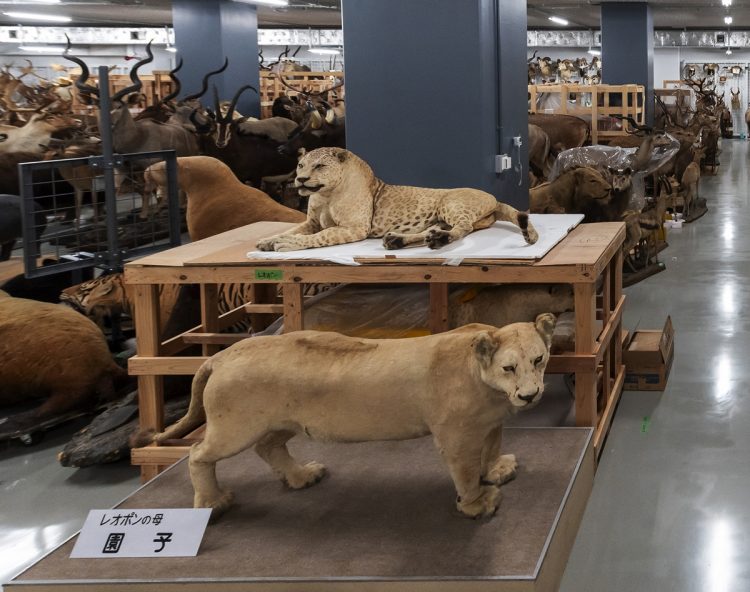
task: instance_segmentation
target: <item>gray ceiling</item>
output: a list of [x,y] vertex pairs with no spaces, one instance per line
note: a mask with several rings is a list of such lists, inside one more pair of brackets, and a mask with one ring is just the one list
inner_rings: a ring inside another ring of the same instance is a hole
[[[171,24],[171,0],[63,0],[63,6],[37,6],[22,4],[20,0],[0,0],[0,12],[9,10],[60,13],[73,17],[74,24],[111,26],[124,25],[157,26]],[[653,7],[654,23],[657,28],[724,28],[723,18],[727,11],[721,5],[720,0],[649,0]],[[291,0],[291,8],[259,7],[259,21],[261,26],[336,28],[340,26],[340,0]],[[548,21],[548,16],[555,15],[568,19],[572,28],[595,28],[599,26],[599,6],[603,0],[590,1],[558,0],[528,0],[528,23],[530,28],[550,28],[556,26]],[[734,18],[733,28],[750,29],[750,3],[745,0],[735,0],[730,13]],[[0,25],[27,24],[41,24],[32,22],[20,23],[16,19],[0,14]]]

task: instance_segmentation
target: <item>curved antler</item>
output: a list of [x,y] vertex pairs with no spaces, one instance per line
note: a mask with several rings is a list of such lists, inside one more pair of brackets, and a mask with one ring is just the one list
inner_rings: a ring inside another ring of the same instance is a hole
[[208,89],[208,81],[211,76],[219,74],[225,71],[228,66],[229,61],[227,56],[225,57],[224,64],[218,69],[214,71],[209,72],[203,77],[201,89],[199,92],[191,95],[189,95],[183,98],[183,102],[198,99],[206,93]]
[[142,83],[138,76],[138,69],[142,66],[153,61],[154,56],[151,50],[151,42],[150,40],[146,47],[147,57],[137,62],[130,71],[130,79],[133,84],[115,93],[111,98],[112,101],[121,101],[126,96],[134,92],[138,92],[142,87]]
[[232,99],[225,115],[222,115],[217,89],[215,84],[213,88],[214,93],[215,105],[217,117],[217,121],[224,123],[231,123],[236,105],[243,92],[250,89],[259,94],[256,88],[250,85],[244,85],[238,89]]
[[181,90],[181,84],[179,80],[175,75],[183,66],[183,60],[180,56],[177,66],[169,72],[169,76],[174,84],[173,91],[161,99],[160,103],[165,103],[174,99],[175,99]]
[[62,57],[78,65],[81,69],[81,74],[76,81],[75,85],[78,90],[85,94],[92,94],[99,95],[99,89],[92,85],[85,84],[89,77],[90,73],[88,67],[83,60],[75,56],[69,54],[72,44],[67,34],[66,33],[67,44],[66,48],[62,55]]

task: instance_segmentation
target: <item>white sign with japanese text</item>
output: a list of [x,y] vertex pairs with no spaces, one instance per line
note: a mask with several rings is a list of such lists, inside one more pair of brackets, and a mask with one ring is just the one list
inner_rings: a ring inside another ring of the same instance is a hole
[[91,510],[77,539],[70,557],[75,558],[156,557],[171,557],[196,556],[211,514],[211,509],[117,509],[113,510]]

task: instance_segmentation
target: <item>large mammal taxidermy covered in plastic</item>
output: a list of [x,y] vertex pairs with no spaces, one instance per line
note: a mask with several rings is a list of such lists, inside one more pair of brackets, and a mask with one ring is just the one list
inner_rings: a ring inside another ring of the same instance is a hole
[[205,439],[191,448],[189,466],[195,493],[194,506],[212,508],[218,514],[231,504],[231,493],[220,488],[216,478],[216,463],[252,446],[290,488],[299,489],[312,485],[322,478],[326,469],[315,461],[302,464],[291,457],[285,443],[299,433],[321,441],[351,442],[412,439],[432,434],[454,481],[458,496],[457,509],[468,517],[493,516],[499,504],[499,486],[515,476],[517,465],[514,455],[500,455],[503,418],[511,413],[532,406],[541,399],[555,318],[547,313],[538,316],[534,323],[516,323],[499,329],[488,325],[471,324],[449,332],[410,339],[361,339],[328,332],[305,331],[243,340],[207,360],[195,375],[191,403],[186,417],[154,438],[158,442],[184,435],[206,421]]
[[290,251],[349,243],[371,238],[382,238],[386,250],[425,245],[436,250],[465,236],[473,231],[489,227],[497,220],[510,222],[519,227],[526,242],[532,245],[539,238],[526,214],[496,200],[494,196],[476,189],[434,189],[386,184],[377,178],[367,163],[349,151],[339,148],[321,148],[304,155],[297,166],[295,185],[302,196],[309,195],[308,217],[305,222],[281,234],[258,241],[257,248],[264,251]]

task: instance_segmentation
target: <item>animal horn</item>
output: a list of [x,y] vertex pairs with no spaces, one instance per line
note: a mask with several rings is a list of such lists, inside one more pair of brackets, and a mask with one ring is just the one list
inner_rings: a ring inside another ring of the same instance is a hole
[[226,56],[223,65],[219,69],[209,72],[203,77],[201,89],[199,92],[185,97],[183,99],[184,102],[200,98],[207,92],[208,88],[208,82],[211,76],[219,74],[225,71],[228,66],[229,60]]
[[234,111],[237,103],[240,97],[246,90],[250,89],[259,94],[256,88],[250,85],[245,85],[238,89],[232,99],[226,114],[225,120],[232,121]]
[[173,91],[161,99],[160,103],[165,103],[174,99],[175,99],[181,90],[181,84],[179,80],[175,75],[183,66],[183,59],[180,57],[176,67],[169,72],[169,78],[174,82]]
[[325,121],[329,124],[333,124],[336,120],[336,115],[334,111],[335,110],[328,108],[330,109],[327,109],[325,117]]
[[311,113],[311,125],[312,129],[317,130],[321,128],[323,123],[323,118],[317,110],[313,110]]
[[130,75],[131,85],[119,91],[111,97],[111,101],[121,101],[126,96],[134,92],[138,92],[142,87],[142,83],[138,76],[138,71],[140,67],[148,63],[152,62],[154,57],[151,48],[151,42],[150,40],[146,47],[147,57],[137,62],[131,70]]
[[76,81],[75,86],[81,93],[99,95],[99,89],[95,86],[86,84],[90,74],[88,67],[83,60],[75,56],[69,54],[72,44],[67,34],[66,35],[67,45],[62,57],[78,65],[81,69],[81,74]]

